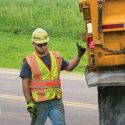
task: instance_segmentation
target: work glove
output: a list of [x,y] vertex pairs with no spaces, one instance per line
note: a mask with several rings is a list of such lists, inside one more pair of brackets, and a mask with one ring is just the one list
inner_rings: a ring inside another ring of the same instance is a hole
[[35,113],[36,112],[36,108],[35,103],[31,100],[32,101],[27,102],[27,111],[30,113]]
[[81,56],[85,53],[86,49],[81,46],[77,43],[78,55],[78,57],[83,57]]

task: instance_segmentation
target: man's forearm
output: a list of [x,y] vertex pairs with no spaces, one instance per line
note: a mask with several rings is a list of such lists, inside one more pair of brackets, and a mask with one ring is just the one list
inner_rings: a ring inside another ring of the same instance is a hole
[[81,58],[82,57],[75,56],[77,57],[75,57],[70,61],[68,66],[67,66],[65,70],[67,71],[71,71],[78,65]]
[[24,78],[23,80],[22,78],[22,83],[23,93],[26,100],[28,102],[32,99],[30,89],[30,79],[26,78]]

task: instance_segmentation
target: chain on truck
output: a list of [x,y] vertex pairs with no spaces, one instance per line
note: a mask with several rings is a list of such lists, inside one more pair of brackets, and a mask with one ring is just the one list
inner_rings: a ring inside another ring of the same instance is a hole
[[123,0],[82,0],[80,3],[80,10],[83,14],[84,20],[84,24],[83,41],[85,41],[87,45],[88,64],[85,71],[85,76],[87,83],[89,87],[94,86],[99,86],[101,83],[101,86],[105,86],[110,84],[115,86],[115,84],[120,84],[120,85],[124,84],[125,80],[125,8],[124,10],[125,5],[125,1]]

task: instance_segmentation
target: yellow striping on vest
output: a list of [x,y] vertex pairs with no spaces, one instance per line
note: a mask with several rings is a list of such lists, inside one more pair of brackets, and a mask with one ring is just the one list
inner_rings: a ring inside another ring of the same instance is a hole
[[40,70],[41,75],[40,73],[41,77],[42,75],[42,80],[48,80],[46,79],[51,80],[52,80],[59,77],[58,74],[57,64],[54,56],[51,52],[49,52],[50,54],[51,61],[51,65],[52,69],[51,67],[51,73],[50,71],[39,57],[35,54],[34,54],[37,60],[38,66]]
[[[29,64],[33,64],[31,63],[27,63],[31,66],[29,67],[32,68],[32,74],[34,74],[31,81],[33,84],[34,85],[33,81],[34,79],[38,81],[38,86],[36,83],[37,86],[33,90],[31,86],[31,90],[32,96],[35,102],[39,102],[43,101],[50,100],[56,97],[59,99],[63,98],[62,97],[62,92],[59,85],[59,87],[51,87],[51,86],[47,88],[45,88],[40,85],[43,85],[39,82],[44,81],[46,87],[47,84],[46,81],[52,82],[56,80],[56,81],[60,81],[59,76],[60,71],[61,67],[61,63],[60,62],[59,64],[59,59],[58,61],[56,56],[57,55],[53,53],[49,51],[51,63],[51,70],[49,70],[42,60],[38,56],[35,52],[31,55],[34,57],[30,60],[26,61],[29,62],[32,60],[33,60],[34,63],[35,61],[35,67]],[[58,52],[55,53],[58,53],[58,57],[60,57],[58,59],[60,58],[60,61],[61,62],[62,58],[61,57]],[[34,69],[36,73],[39,73],[37,74],[36,74],[33,72],[33,68]],[[59,84],[60,86],[60,82],[56,82]],[[37,78],[41,78],[38,80],[37,79]],[[41,77],[38,77],[39,76]]]
[[56,95],[56,93],[53,88],[47,88],[49,89],[44,89],[46,99],[48,100],[49,99],[53,99]]
[[35,90],[34,92],[33,90],[32,94],[34,98],[34,99],[37,103],[38,97],[38,96]]

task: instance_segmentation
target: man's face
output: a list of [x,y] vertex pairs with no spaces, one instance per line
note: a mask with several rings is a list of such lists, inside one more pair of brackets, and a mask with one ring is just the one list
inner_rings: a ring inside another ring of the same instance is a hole
[[33,43],[35,46],[35,48],[38,53],[43,55],[44,54],[45,54],[48,48],[48,43],[41,43],[39,44]]

